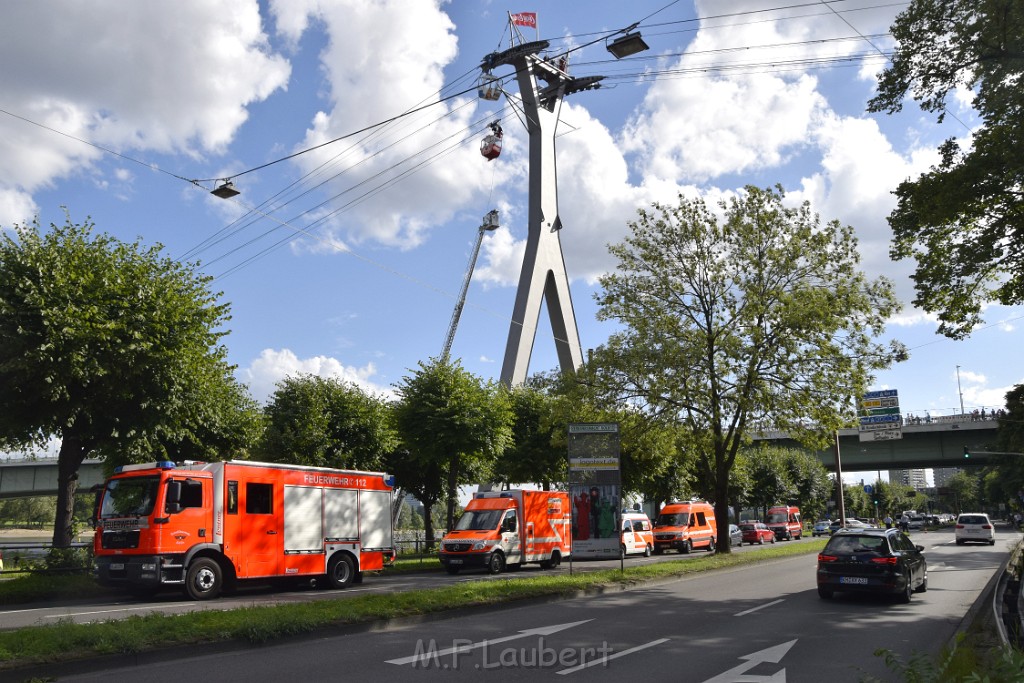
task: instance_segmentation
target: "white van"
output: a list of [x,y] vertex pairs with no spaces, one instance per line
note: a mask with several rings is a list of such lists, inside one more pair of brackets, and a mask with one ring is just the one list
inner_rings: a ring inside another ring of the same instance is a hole
[[653,527],[649,518],[645,513],[631,512],[623,512],[621,516],[621,545],[620,552],[622,556],[633,554],[641,554],[647,557],[651,556],[654,546]]

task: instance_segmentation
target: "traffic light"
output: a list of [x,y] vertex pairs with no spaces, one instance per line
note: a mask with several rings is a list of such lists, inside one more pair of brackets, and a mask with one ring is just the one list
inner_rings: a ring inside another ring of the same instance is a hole
[[970,455],[969,448],[966,446],[963,447],[963,452],[964,458],[970,458]]

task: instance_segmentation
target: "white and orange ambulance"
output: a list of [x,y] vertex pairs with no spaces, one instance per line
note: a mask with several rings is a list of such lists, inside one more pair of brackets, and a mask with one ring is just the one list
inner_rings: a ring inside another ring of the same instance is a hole
[[571,554],[571,512],[567,493],[550,491],[508,490],[475,493],[454,528],[442,538],[439,559],[449,574],[456,574],[464,568],[484,567],[492,574],[500,573],[506,566],[538,563],[544,568],[556,567]]
[[180,586],[193,599],[212,599],[239,580],[295,577],[326,578],[328,584],[340,589],[362,579],[362,571],[380,570],[395,557],[391,511],[393,480],[388,474],[243,461],[175,464],[169,461],[119,467],[97,495],[94,546],[96,576],[103,585],[120,585],[136,592],[150,592],[164,586]]

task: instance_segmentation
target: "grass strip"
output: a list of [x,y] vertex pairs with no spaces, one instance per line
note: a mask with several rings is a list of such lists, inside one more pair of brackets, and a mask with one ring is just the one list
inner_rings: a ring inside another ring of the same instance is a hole
[[[52,625],[28,627],[10,631],[0,631],[0,667],[4,669],[111,654],[130,654],[158,648],[203,643],[233,641],[261,644],[283,637],[310,633],[326,627],[437,613],[449,610],[535,598],[578,595],[581,591],[624,586],[755,563],[778,558],[817,552],[825,543],[817,540],[809,543],[790,544],[748,553],[714,555],[614,569],[569,573],[565,564],[559,572],[527,577],[512,575],[503,580],[473,582],[388,594],[361,595],[350,598],[320,600],[302,604],[244,607],[227,611],[205,610],[176,615],[151,614],[89,624],[76,624],[67,619]],[[18,579],[0,584],[0,595],[8,590]]]

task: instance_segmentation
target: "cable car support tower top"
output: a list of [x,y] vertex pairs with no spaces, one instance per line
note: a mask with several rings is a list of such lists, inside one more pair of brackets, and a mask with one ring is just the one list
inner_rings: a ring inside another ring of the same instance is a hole
[[583,362],[581,348],[560,241],[562,223],[558,211],[554,139],[563,96],[599,87],[600,76],[573,78],[567,72],[567,57],[561,57],[556,62],[536,55],[550,45],[542,40],[514,45],[506,50],[487,55],[481,65],[484,75],[491,76],[494,69],[506,65],[514,68],[520,91],[529,140],[529,191],[528,234],[523,264],[501,374],[501,382],[507,386],[520,385],[525,381],[535,340],[542,301],[547,305],[560,368],[564,372],[574,372]]

